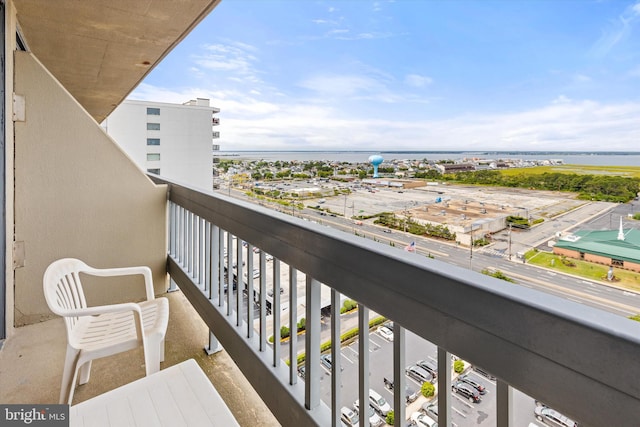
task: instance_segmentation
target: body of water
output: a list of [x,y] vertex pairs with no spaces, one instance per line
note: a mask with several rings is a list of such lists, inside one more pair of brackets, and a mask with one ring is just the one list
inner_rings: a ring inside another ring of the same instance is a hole
[[468,158],[497,160],[502,159],[545,160],[561,159],[565,164],[604,166],[640,166],[640,152],[617,153],[605,152],[595,153],[565,152],[533,152],[529,151],[516,152],[479,151],[475,152],[465,151],[454,151],[450,152],[438,151],[395,152],[389,151],[374,151],[368,152],[354,151],[249,151],[230,152],[220,151],[221,158],[274,161],[278,160],[285,161],[336,161],[354,163],[363,163],[368,161],[370,155],[380,155],[387,161],[395,159],[420,160],[424,159],[436,161],[441,160],[456,160]]

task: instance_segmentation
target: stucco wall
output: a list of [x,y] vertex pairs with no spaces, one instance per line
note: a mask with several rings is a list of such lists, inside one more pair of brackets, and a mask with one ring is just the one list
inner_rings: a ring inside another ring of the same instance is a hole
[[[73,98],[29,52],[15,52],[15,93],[24,96],[26,101],[26,122],[15,122],[15,240],[25,243],[25,266],[15,270],[15,325],[21,325],[35,322],[52,316],[43,297],[42,278],[46,267],[54,260],[65,257],[76,257],[95,267],[146,265],[152,268],[156,294],[166,290],[166,187],[154,185]],[[138,279],[99,285],[85,281],[85,291],[91,304],[143,298],[144,294]]]

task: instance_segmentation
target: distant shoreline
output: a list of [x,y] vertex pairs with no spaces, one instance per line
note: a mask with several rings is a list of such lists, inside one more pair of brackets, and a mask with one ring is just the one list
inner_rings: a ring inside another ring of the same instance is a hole
[[444,160],[463,161],[467,159],[500,160],[510,160],[517,159],[525,161],[560,160],[563,164],[601,166],[629,166],[640,167],[640,151],[610,151],[588,152],[564,151],[517,151],[513,150],[505,151],[477,150],[478,151],[434,150],[411,151],[399,150],[395,151],[329,150],[269,150],[257,151],[240,150],[236,151],[214,151],[214,157],[244,160],[285,161],[322,161],[333,162],[366,163],[370,155],[381,155],[386,161],[397,160],[418,160],[439,161]]

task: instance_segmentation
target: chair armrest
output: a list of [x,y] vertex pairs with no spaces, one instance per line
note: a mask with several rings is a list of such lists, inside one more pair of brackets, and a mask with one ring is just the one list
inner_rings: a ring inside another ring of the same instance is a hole
[[147,300],[152,300],[155,298],[154,293],[151,269],[145,266],[136,266],[130,267],[109,268],[101,269],[90,267],[81,272],[88,274],[95,276],[106,277],[132,275],[142,274],[144,278],[146,295]]
[[127,312],[128,311],[136,312],[141,319],[142,311],[139,305],[135,303],[120,303],[118,304],[102,305],[70,310],[59,310],[61,315],[67,317],[73,317],[92,316],[109,313]]

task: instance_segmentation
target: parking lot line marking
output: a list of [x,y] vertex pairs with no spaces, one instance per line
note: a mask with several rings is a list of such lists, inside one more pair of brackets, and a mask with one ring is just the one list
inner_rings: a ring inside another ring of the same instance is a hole
[[349,363],[354,364],[354,362],[348,357],[344,354],[341,353],[341,356],[349,362]]
[[451,393],[462,403],[466,406],[473,410],[474,406],[471,404],[465,399],[464,399],[454,392]]
[[359,354],[358,351],[354,350],[351,346],[350,346],[346,348],[353,352],[356,357],[360,355]]
[[454,407],[452,406],[451,408],[460,415],[464,418],[466,418],[466,414],[463,413]]

